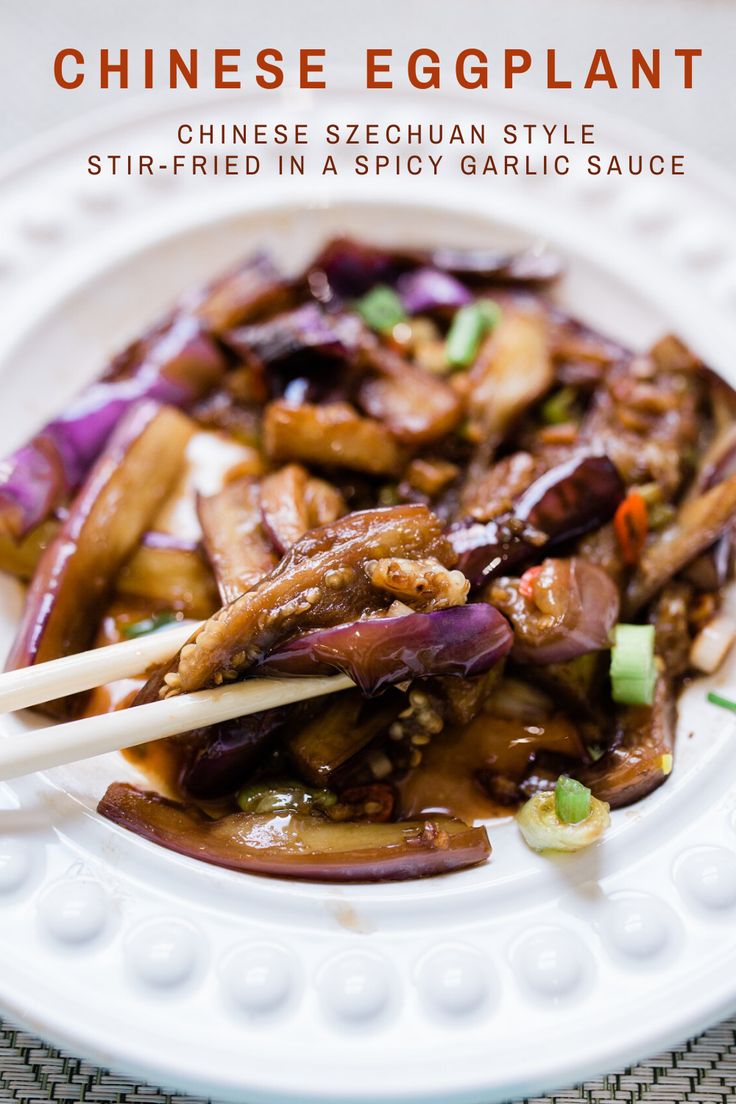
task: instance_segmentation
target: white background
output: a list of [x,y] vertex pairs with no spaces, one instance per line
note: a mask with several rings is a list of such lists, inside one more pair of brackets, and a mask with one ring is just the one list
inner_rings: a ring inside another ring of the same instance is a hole
[[[477,46],[495,58],[503,48],[527,48],[540,58],[539,71],[528,75],[526,88],[542,84],[544,52],[549,46],[558,49],[560,75],[584,73],[595,48],[606,47],[623,74],[631,48],[661,47],[665,59],[677,47],[702,47],[704,54],[696,69],[696,87],[690,92],[669,88],[636,91],[599,89],[582,93],[594,120],[597,105],[653,127],[736,170],[736,97],[733,86],[733,52],[736,41],[736,0],[257,0],[0,0],[0,152],[85,112],[143,95],[139,92],[100,91],[92,82],[78,91],[63,92],[53,83],[52,62],[58,49],[74,46],[91,56],[102,47],[129,47],[132,57],[147,47],[210,50],[214,47],[241,47],[245,59],[267,45],[281,48],[287,56],[296,47],[327,47],[329,73],[347,69],[362,83],[361,55],[367,46],[392,48],[402,57],[413,47],[430,46],[449,59],[463,47]],[[567,91],[550,92],[550,110],[563,121]],[[474,92],[480,111],[485,92]],[[664,63],[664,75],[675,72]]]

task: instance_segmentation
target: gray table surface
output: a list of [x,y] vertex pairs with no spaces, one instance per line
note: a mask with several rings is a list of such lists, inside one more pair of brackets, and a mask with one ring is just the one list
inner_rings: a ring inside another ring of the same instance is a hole
[[[102,105],[100,92],[89,87],[71,95],[57,90],[51,77],[51,61],[59,47],[73,45],[90,52],[103,46],[196,46],[269,44],[275,37],[288,55],[289,45],[321,45],[348,66],[368,44],[392,45],[398,54],[410,46],[439,44],[449,53],[469,45],[522,45],[536,52],[553,45],[571,66],[602,44],[619,57],[630,48],[701,46],[705,64],[691,93],[639,92],[589,93],[589,101],[657,128],[732,170],[736,170],[736,97],[731,92],[731,46],[736,40],[736,0],[514,0],[453,0],[403,0],[399,19],[395,0],[312,0],[308,5],[289,0],[269,0],[268,4],[231,0],[123,0],[0,0],[0,154]],[[715,1104],[736,1098],[736,1019],[720,1024],[698,1038],[625,1071],[604,1076],[544,1100],[572,1104],[604,1101]],[[28,1032],[6,1023],[0,1026],[0,1101],[120,1101],[158,1104],[195,1101],[107,1072],[49,1047]],[[117,102],[127,94],[110,92],[102,102]],[[564,111],[565,93],[554,101]]]

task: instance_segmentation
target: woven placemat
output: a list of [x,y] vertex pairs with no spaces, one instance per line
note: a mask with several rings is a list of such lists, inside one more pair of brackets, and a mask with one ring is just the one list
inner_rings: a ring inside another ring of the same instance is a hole
[[[647,1102],[651,1104],[721,1104],[736,1099],[736,1018],[723,1023],[676,1049],[662,1054],[627,1070],[588,1081],[578,1087],[547,1097],[534,1099],[526,1104],[595,1104]],[[82,1102],[106,1104],[209,1104],[204,1098],[173,1094],[97,1068],[64,1052],[52,1049],[31,1034],[7,1024],[0,1024],[0,1100],[34,1104],[51,1101],[67,1104]]]

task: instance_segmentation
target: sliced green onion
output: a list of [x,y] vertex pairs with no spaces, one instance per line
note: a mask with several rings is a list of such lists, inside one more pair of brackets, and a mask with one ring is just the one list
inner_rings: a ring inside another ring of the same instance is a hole
[[303,815],[315,811],[323,811],[337,804],[337,796],[331,791],[304,786],[300,783],[287,781],[283,783],[272,782],[245,786],[236,795],[237,802],[243,812],[254,814],[270,814],[291,812]]
[[591,808],[591,790],[578,781],[563,774],[558,778],[555,789],[555,808],[558,819],[564,824],[576,824],[587,818]]
[[620,703],[636,705],[652,705],[657,672],[654,654],[655,631],[653,625],[638,625],[618,624],[615,629],[615,642],[611,652],[610,674],[613,700]]
[[389,333],[396,325],[407,317],[400,299],[396,293],[386,285],[378,285],[373,288],[355,304],[356,309],[368,326],[379,333]]
[[378,495],[378,501],[380,506],[386,507],[398,505],[401,501],[397,484],[384,484],[379,488]]
[[176,613],[172,611],[163,611],[146,618],[123,626],[120,631],[122,636],[126,639],[134,639],[158,630],[174,622],[178,619]]
[[566,823],[559,818],[556,811],[556,794],[551,792],[536,793],[523,805],[517,815],[517,822],[525,841],[530,848],[538,852],[555,851],[575,852],[589,846],[599,840],[609,825],[609,805],[589,796],[589,813],[578,823]]
[[577,392],[573,387],[565,386],[549,397],[543,404],[541,408],[541,415],[544,423],[550,425],[559,425],[570,421],[577,396]]
[[446,338],[445,353],[448,364],[455,368],[467,368],[473,363],[483,340],[497,324],[501,315],[500,307],[491,299],[481,299],[458,310],[455,314]]
[[676,513],[675,509],[671,504],[662,502],[655,502],[647,508],[649,529],[653,531],[662,529],[672,521]]
[[736,702],[726,698],[714,692],[709,692],[706,699],[711,703],[726,709],[736,712]]

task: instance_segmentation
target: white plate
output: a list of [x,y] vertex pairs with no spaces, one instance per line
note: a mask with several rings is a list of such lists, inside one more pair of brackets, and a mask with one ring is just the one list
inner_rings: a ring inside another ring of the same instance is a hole
[[[701,684],[686,695],[673,779],[647,801],[618,814],[603,847],[553,862],[526,851],[512,821],[492,825],[493,858],[481,868],[423,882],[384,886],[328,887],[249,878],[176,857],[98,819],[94,806],[110,780],[131,775],[117,755],[0,786],[0,1003],[10,1016],[99,1064],[185,1090],[239,1101],[487,1101],[513,1098],[580,1080],[676,1042],[736,1008],[736,731],[728,715],[706,704]],[[182,289],[263,242],[295,265],[329,232],[345,228],[375,240],[522,243],[542,237],[566,255],[570,268],[562,297],[584,317],[639,345],[674,326],[733,381],[736,341],[736,226],[732,188],[698,163],[684,180],[482,182],[455,178],[416,181],[230,180],[169,183],[85,178],[81,165],[90,149],[170,151],[175,112],[148,108],[145,118],[108,120],[104,132],[74,134],[7,167],[0,181],[2,452],[14,445]],[[297,117],[308,106],[314,126],[339,110],[328,97],[252,103],[245,97],[187,109],[188,119]],[[0,585],[0,647],[9,642],[21,603],[18,587],[4,579]],[[342,118],[383,118],[388,108],[345,92],[338,106]],[[544,119],[538,105],[484,109],[486,121]],[[470,120],[469,99],[431,101],[432,118]],[[606,123],[605,145],[646,145],[650,138]],[[392,118],[428,113],[423,101],[395,95],[390,102]],[[25,717],[3,718],[2,733],[33,725]]]

